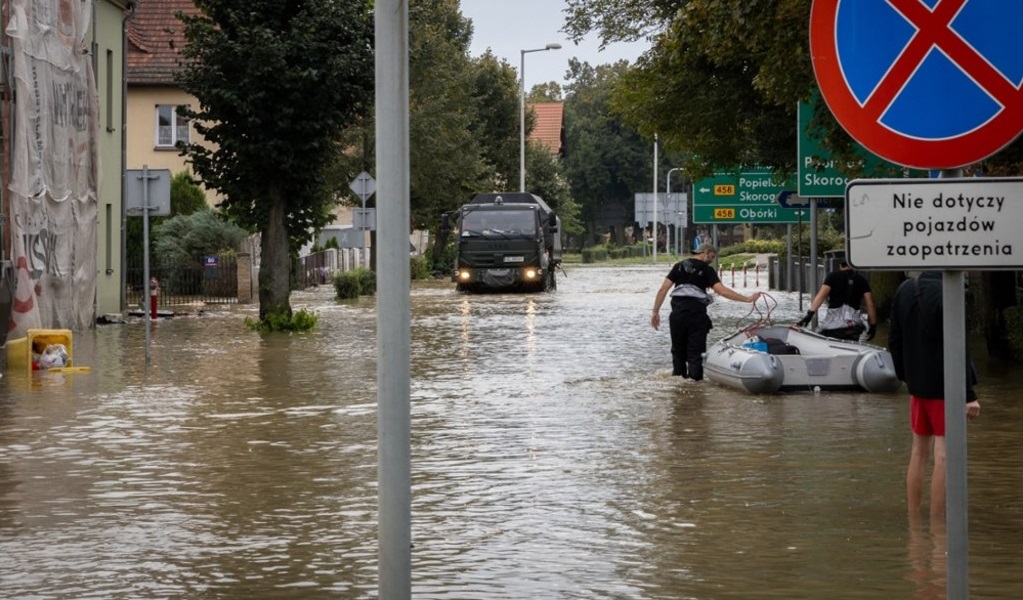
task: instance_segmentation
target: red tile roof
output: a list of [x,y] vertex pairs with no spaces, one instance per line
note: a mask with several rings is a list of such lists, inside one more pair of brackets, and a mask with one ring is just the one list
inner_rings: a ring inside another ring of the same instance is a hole
[[175,16],[178,11],[191,15],[199,13],[192,0],[142,0],[137,4],[134,15],[129,18],[128,27],[127,81],[129,85],[175,85],[173,73],[178,70],[179,52],[184,45],[183,25]]
[[543,144],[552,154],[556,155],[561,151],[563,144],[563,103],[557,102],[548,102],[544,103],[530,103],[529,107],[535,114],[535,125],[530,134],[530,140]]

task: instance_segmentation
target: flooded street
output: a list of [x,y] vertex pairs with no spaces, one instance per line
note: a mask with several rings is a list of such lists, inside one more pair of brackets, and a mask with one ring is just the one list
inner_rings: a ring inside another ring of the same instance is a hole
[[[903,479],[910,445],[907,394],[801,393],[753,397],[715,384],[672,378],[665,306],[659,333],[648,325],[653,297],[669,267],[570,267],[553,294],[462,295],[447,280],[414,285],[412,293],[412,589],[415,598],[494,599],[945,598],[944,540],[940,528],[908,522]],[[139,598],[295,599],[377,597],[375,299],[334,302],[332,288],[294,294],[291,304],[320,313],[318,329],[308,334],[259,336],[242,325],[259,307],[238,307],[160,321],[153,330],[152,365],[146,368],[143,323],[101,327],[74,335],[74,362],[93,367],[89,374],[49,374],[29,379],[7,371],[0,381],[0,599]],[[1023,370],[988,362],[977,351],[982,417],[969,425],[970,582],[973,599],[1023,597]],[[731,332],[750,306],[719,299],[712,307],[712,341]],[[776,322],[792,323],[803,315],[795,294],[774,292]],[[742,291],[756,282],[727,277],[723,282]]]

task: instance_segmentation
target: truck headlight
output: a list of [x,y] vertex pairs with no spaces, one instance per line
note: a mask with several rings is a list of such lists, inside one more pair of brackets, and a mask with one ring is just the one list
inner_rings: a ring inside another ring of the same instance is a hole
[[527,280],[531,280],[536,279],[537,275],[537,271],[534,269],[527,269],[525,272],[525,277]]
[[461,281],[466,281],[470,280],[471,276],[471,272],[468,270],[463,270],[459,271],[458,276]]

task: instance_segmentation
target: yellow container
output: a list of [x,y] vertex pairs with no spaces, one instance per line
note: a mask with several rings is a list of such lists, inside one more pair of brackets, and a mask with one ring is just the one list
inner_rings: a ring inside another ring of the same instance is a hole
[[28,329],[26,337],[8,340],[6,344],[7,352],[7,366],[8,370],[20,369],[31,375],[32,370],[33,354],[38,354],[49,345],[56,344],[63,344],[68,354],[68,366],[72,365],[72,331],[65,329]]

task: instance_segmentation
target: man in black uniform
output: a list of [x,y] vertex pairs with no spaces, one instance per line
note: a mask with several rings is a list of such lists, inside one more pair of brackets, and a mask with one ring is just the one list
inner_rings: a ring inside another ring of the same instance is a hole
[[[824,318],[820,320],[818,329],[820,334],[833,338],[854,341],[859,340],[862,333],[866,330],[866,340],[872,340],[875,336],[877,319],[876,310],[869,284],[866,279],[851,268],[846,261],[839,262],[839,269],[831,273],[825,278],[806,315],[798,324],[804,328],[810,323],[816,312],[827,299],[828,310]],[[861,304],[866,306],[869,328],[863,325],[860,310]]]
[[673,265],[656,294],[651,320],[651,324],[655,330],[659,329],[660,319],[659,310],[670,289],[672,310],[669,318],[673,375],[686,377],[700,381],[703,377],[702,355],[706,352],[706,340],[712,325],[706,309],[712,301],[706,290],[711,289],[724,297],[741,302],[755,302],[761,293],[756,291],[751,297],[740,294],[722,284],[717,273],[711,265],[718,251],[710,244],[702,244],[694,255]]

